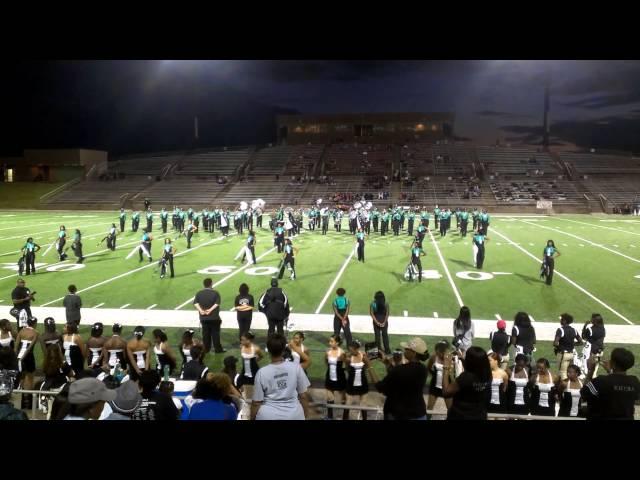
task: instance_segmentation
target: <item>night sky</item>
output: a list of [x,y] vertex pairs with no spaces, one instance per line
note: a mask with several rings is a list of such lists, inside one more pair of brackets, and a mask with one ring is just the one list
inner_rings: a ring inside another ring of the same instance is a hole
[[7,69],[0,82],[3,110],[0,155],[19,155],[23,148],[50,148],[79,147],[105,149],[114,154],[187,148],[193,146],[193,116],[200,117],[200,146],[264,143],[275,139],[275,113],[308,113],[450,111],[456,114],[455,135],[484,145],[500,141],[536,143],[541,141],[544,86],[546,77],[551,79],[551,142],[640,152],[640,61],[627,61],[458,60],[446,61],[297,61],[243,60],[185,61],[149,60],[145,61],[71,61],[21,62]]

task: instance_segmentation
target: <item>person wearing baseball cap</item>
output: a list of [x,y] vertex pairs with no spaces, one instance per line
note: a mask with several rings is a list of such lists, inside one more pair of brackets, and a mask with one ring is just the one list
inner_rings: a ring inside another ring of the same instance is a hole
[[497,353],[500,357],[499,365],[502,370],[506,369],[509,361],[509,353],[510,337],[506,332],[507,323],[503,320],[499,320],[497,323],[497,330],[490,333],[491,349],[488,353]]
[[420,337],[416,337],[407,342],[401,342],[400,346],[404,349],[404,355],[408,362],[391,368],[384,379],[376,383],[375,388],[386,396],[383,410],[385,419],[394,420],[426,420],[426,405],[424,400],[423,391],[426,384],[428,371],[423,363],[428,357],[428,351],[426,343]]
[[138,385],[132,381],[127,381],[123,383],[115,390],[116,396],[114,400],[107,403],[113,412],[103,420],[131,420],[131,416],[140,406],[142,401],[142,397],[139,391]]
[[86,377],[72,383],[69,388],[68,400],[69,406],[69,411],[63,420],[81,420],[98,419],[104,407],[105,402],[110,402],[116,399],[117,395],[116,390],[109,390],[103,382],[91,377]]

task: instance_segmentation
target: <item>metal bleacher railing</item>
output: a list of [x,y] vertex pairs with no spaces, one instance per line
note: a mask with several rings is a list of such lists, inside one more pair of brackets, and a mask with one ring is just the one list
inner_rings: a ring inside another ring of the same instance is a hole
[[[383,411],[382,407],[376,406],[351,405],[337,404],[328,404],[324,402],[310,402],[308,406],[316,408],[319,407],[324,410],[324,418],[329,409],[344,411],[345,410],[352,410],[354,411],[371,413],[374,415],[368,415],[368,420],[383,420]],[[579,417],[555,417],[547,416],[525,415],[494,413],[488,413],[488,420],[495,420],[501,419],[506,420],[541,420],[545,421],[554,420],[585,420],[585,418]],[[35,418],[38,409],[39,401],[38,396],[55,396],[59,394],[59,391],[20,390],[22,389],[13,390],[13,394],[30,394],[33,396],[32,407],[32,418]],[[440,419],[446,418],[446,412],[437,410],[427,410],[427,414]]]

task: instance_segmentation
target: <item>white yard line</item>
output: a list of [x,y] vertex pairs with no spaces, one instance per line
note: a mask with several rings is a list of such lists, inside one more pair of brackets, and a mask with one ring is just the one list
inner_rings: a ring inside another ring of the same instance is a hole
[[438,312],[433,312],[434,319],[435,318],[439,318]]
[[453,290],[460,307],[462,307],[464,304],[461,297],[459,292],[453,280],[449,270],[447,266],[441,253],[437,243],[434,238],[431,230],[427,230],[438,255],[448,278],[450,284]]
[[[140,271],[157,265],[154,261],[141,267],[135,269],[110,278],[101,282],[95,284],[78,291],[77,293],[81,293],[95,288],[114,281]],[[194,251],[202,247],[207,245],[218,241],[223,240],[228,237],[219,237],[209,241],[197,246],[193,248],[176,254],[174,257],[177,257]],[[43,307],[50,305],[59,301],[65,297],[61,297],[41,305]]]
[[355,253],[355,249],[351,249],[351,253],[349,255],[346,259],[334,280],[330,286],[327,291],[317,308],[315,312],[317,315],[321,310],[326,302],[328,298],[332,293],[338,281],[342,275]]
[[[559,276],[566,281],[589,297],[610,311],[629,324],[633,326],[633,322],[632,322],[624,316],[595,296],[557,270],[554,270],[554,273]],[[515,246],[520,250],[539,264],[541,260],[523,248],[517,245],[509,239],[509,238],[502,234],[493,227],[493,232]]]
[[146,310],[150,310],[156,307],[157,305],[158,304],[154,304],[146,308]]
[[[230,278],[236,274],[244,270],[253,264],[247,262],[246,264],[239,268],[235,270],[220,280],[212,285],[212,289],[223,283]],[[174,310],[179,310],[194,300],[195,297],[192,297],[180,305],[174,308]],[[265,256],[274,251],[277,247],[273,247],[268,250],[261,255],[256,258],[256,262]]]
[[131,305],[128,303],[126,304],[122,305],[124,306],[118,307],[121,309],[125,309],[129,306]]
[[529,318],[531,322],[535,322],[535,319],[530,315],[528,315]]
[[562,219],[565,221],[581,224],[593,227],[598,228],[606,229],[640,236],[640,233],[628,231],[613,227],[610,227],[583,222],[567,219]]
[[495,316],[497,320],[502,320],[502,316],[501,318],[500,314],[496,313]]
[[[103,249],[83,256],[86,258],[102,253],[110,251],[109,249]],[[61,262],[60,261],[52,263],[53,264],[48,264],[40,268],[47,268],[56,265],[62,264],[68,261],[66,260]],[[135,243],[140,243],[140,240],[135,240],[119,245],[120,247],[127,246],[131,245]],[[3,277],[0,277],[0,281],[11,277],[18,276],[18,273],[17,273]],[[157,239],[162,238],[167,235],[164,234],[157,237]]]
[[600,244],[591,241],[585,238],[580,237],[576,235],[566,232],[556,228],[539,225],[523,220],[519,220],[522,222],[534,226],[557,232],[561,234],[569,236],[592,245],[603,249],[637,263],[640,263],[640,260],[629,256]]
[[98,308],[102,306],[103,304],[104,306],[104,302],[103,302],[101,303],[100,303],[93,307],[94,308]]
[[[0,238],[0,240],[7,240],[23,238],[25,239],[29,237],[34,237],[38,235],[48,233],[54,236],[59,230],[49,230],[37,232],[29,233],[31,232],[25,232],[25,234],[9,237]],[[67,231],[68,235],[67,240],[72,240],[73,231],[77,228],[85,229],[94,226],[101,225],[105,225],[105,222],[101,222],[99,223],[90,224],[86,225],[82,225],[78,227],[70,228]]]

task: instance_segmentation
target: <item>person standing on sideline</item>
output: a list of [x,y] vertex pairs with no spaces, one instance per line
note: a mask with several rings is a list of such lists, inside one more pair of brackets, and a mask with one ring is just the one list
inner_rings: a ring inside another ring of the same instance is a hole
[[81,320],[81,310],[82,304],[81,297],[77,293],[77,287],[73,284],[68,286],[68,294],[64,297],[63,302],[63,306],[65,307],[65,311],[67,324],[72,324],[79,325]]
[[575,345],[581,345],[583,342],[577,330],[572,326],[573,318],[570,314],[564,313],[560,317],[560,322],[561,326],[556,331],[554,342],[554,349],[557,356],[560,380],[566,380],[567,376],[567,367],[573,363]]
[[237,313],[237,318],[239,329],[239,337],[242,337],[243,334],[250,331],[252,320],[252,315],[254,307],[254,297],[249,292],[249,287],[245,282],[239,286],[239,292],[234,301],[234,307]]
[[535,330],[531,323],[529,315],[525,312],[518,312],[515,317],[511,335],[511,345],[514,346],[516,355],[521,354],[525,356],[527,366],[530,371],[530,366],[533,360],[532,355],[535,350],[536,340],[536,335]]
[[373,321],[373,326],[375,337],[375,341],[378,349],[382,351],[381,336],[385,354],[389,355],[391,351],[389,344],[388,329],[388,320],[390,312],[388,303],[386,301],[384,293],[381,291],[377,291],[374,296],[374,300],[370,305],[370,315]]
[[283,354],[287,344],[286,338],[279,334],[268,337],[267,344],[268,351],[271,358],[271,363],[259,369],[256,374],[254,384],[253,401],[251,407],[251,420],[305,420],[308,415],[308,401],[307,392],[310,382],[299,364],[284,361]]
[[556,249],[555,245],[553,240],[548,240],[546,247],[544,248],[543,255],[541,273],[541,277],[544,277],[547,285],[551,285],[555,266],[555,259],[561,255],[560,251]]
[[31,292],[29,288],[26,287],[24,279],[20,278],[17,281],[17,286],[12,290],[11,296],[14,307],[11,313],[18,321],[18,330],[25,326],[21,323],[20,318],[23,311],[26,313],[26,318],[32,318],[32,313],[30,307],[31,301],[35,301],[34,296],[36,292]]
[[334,312],[334,336],[338,336],[343,329],[345,337],[348,346],[352,344],[352,338],[350,328],[349,314],[350,308],[350,303],[348,299],[345,295],[347,291],[343,288],[338,288],[336,292],[337,297],[333,301],[332,305]]
[[407,363],[396,366],[390,369],[386,377],[375,384],[376,389],[386,396],[383,411],[386,420],[426,420],[428,415],[424,399],[423,390],[426,384],[428,373],[427,367],[422,363],[428,358],[427,345],[421,338],[417,337],[410,341],[401,343]]
[[[332,335],[329,339],[329,348],[325,354],[325,361],[327,365],[327,369],[325,379],[326,396],[328,405],[343,404],[346,398],[345,391],[347,382],[344,367],[346,359],[345,353],[340,347],[342,339],[339,335]],[[334,419],[334,408],[327,408],[327,419]],[[343,410],[343,419],[347,419],[348,415],[348,410]],[[336,418],[338,418],[338,412],[336,412]]]
[[471,346],[473,342],[475,329],[474,330],[474,325],[471,319],[470,310],[467,306],[460,307],[459,316],[455,320],[453,326],[453,337],[454,335],[453,345],[461,355],[463,359],[466,352]]
[[587,419],[596,420],[604,420],[617,419],[634,420],[635,405],[640,399],[640,382],[636,376],[628,375],[627,371],[634,366],[635,358],[632,352],[623,348],[616,348],[611,353],[611,360],[603,364],[609,375],[593,378],[596,364],[595,358],[590,358],[588,362],[588,371],[585,384],[580,391],[582,398],[588,403]]
[[277,329],[277,334],[284,335],[284,321],[289,317],[290,309],[287,296],[282,289],[278,287],[278,282],[276,278],[271,278],[271,288],[266,291],[261,297],[259,301],[259,310],[267,316],[268,326],[268,337],[271,337]]
[[604,348],[604,341],[606,334],[603,318],[600,314],[595,313],[591,315],[591,320],[583,326],[582,336],[584,340],[584,344],[582,352],[582,366],[583,374],[582,379],[586,374],[588,360],[593,357],[596,361],[594,374],[596,376]]
[[487,420],[487,406],[486,397],[491,388],[492,374],[489,360],[485,351],[479,347],[470,347],[467,351],[464,360],[464,371],[458,376],[454,382],[450,382],[450,372],[452,368],[452,356],[446,353],[443,368],[443,394],[445,398],[454,397],[451,407],[448,411],[447,420]]
[[505,320],[499,320],[497,323],[497,330],[490,333],[491,349],[489,353],[497,353],[500,359],[499,368],[503,370],[507,368],[509,361],[509,352],[510,338],[506,331],[507,326]]
[[227,351],[222,348],[220,341],[220,330],[222,322],[219,313],[221,301],[219,293],[211,288],[213,283],[211,278],[207,278],[203,282],[204,289],[199,291],[195,297],[193,303],[198,311],[203,333],[203,341],[206,353],[210,352],[213,342],[214,353],[223,353]]

